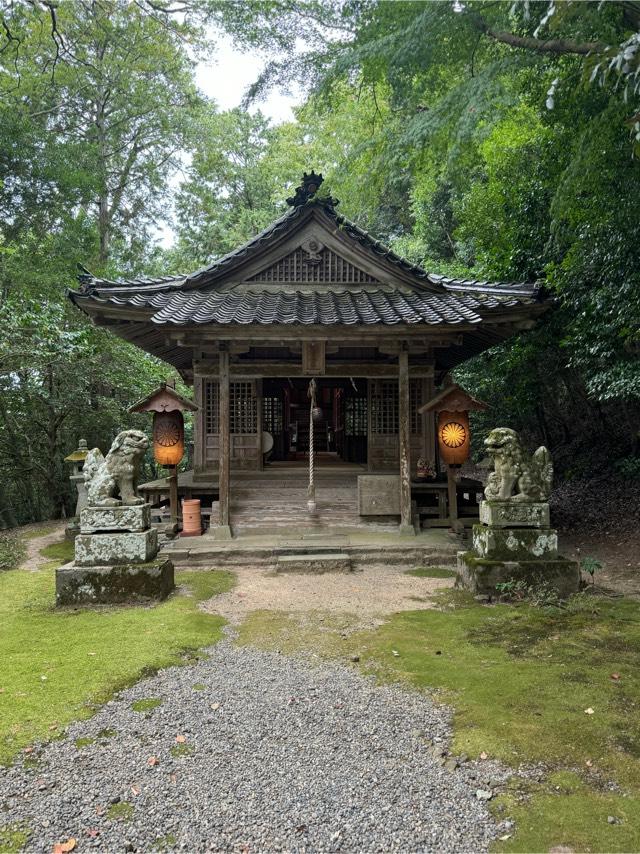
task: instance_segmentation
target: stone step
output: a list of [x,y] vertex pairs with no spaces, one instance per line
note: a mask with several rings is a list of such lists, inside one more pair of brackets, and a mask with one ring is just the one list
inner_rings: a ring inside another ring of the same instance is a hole
[[277,555],[275,568],[277,573],[302,573],[307,574],[311,573],[342,572],[352,572],[351,556],[345,552],[315,552],[311,553],[301,553],[281,554]]

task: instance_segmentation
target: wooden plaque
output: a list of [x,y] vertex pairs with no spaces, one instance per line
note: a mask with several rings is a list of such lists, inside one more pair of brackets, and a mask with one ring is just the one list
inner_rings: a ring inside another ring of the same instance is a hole
[[325,341],[304,341],[302,347],[302,369],[304,374],[312,376],[325,374]]

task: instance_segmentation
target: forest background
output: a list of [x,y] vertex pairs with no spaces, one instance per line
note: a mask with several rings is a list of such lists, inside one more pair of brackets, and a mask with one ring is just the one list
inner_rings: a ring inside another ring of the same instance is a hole
[[[593,492],[604,478],[622,494],[640,475],[640,2],[380,2],[376,0],[228,2],[212,0],[1,0],[0,13],[0,528],[71,513],[73,500],[64,459],[81,436],[104,450],[123,426],[149,427],[143,416],[128,416],[127,409],[171,370],[89,322],[65,298],[80,264],[99,275],[132,277],[190,271],[244,242],[282,212],[285,199],[306,169],[321,171],[343,214],[430,271],[494,280],[543,280],[558,304],[535,329],[463,365],[456,378],[493,408],[474,422],[477,437],[491,425],[508,425],[552,449],[563,481]],[[197,62],[216,53],[215,32],[230,34],[237,46],[266,56],[265,70],[246,97],[255,104],[272,87],[301,86],[305,95],[292,120],[275,126],[256,109],[221,110],[196,87]],[[159,244],[158,227],[172,218],[176,241],[168,248]]]

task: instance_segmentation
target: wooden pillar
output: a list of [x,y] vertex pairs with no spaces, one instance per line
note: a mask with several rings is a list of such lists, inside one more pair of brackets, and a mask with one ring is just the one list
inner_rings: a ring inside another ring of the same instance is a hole
[[219,521],[214,533],[215,539],[229,539],[231,535],[229,506],[230,502],[230,391],[229,358],[228,344],[221,341],[219,355]]
[[447,467],[448,493],[449,517],[450,526],[457,531],[459,526],[458,517],[457,494],[456,468],[449,464]]
[[[422,416],[422,456],[426,459],[432,462],[437,470],[437,461],[438,455],[436,445],[435,416],[435,412],[424,412]],[[433,376],[423,379],[423,404],[429,401],[435,396]]]
[[367,469],[369,472],[373,471],[372,452],[372,379],[366,379],[367,387]]
[[400,535],[416,535],[412,522],[411,503],[410,462],[410,406],[409,383],[408,350],[402,348],[399,354],[399,387],[398,391],[399,411],[399,448],[400,470],[400,509],[401,513],[400,530]]
[[263,420],[264,409],[263,398],[263,382],[261,378],[255,379],[256,409],[256,421],[257,443],[257,461],[256,466],[258,470],[264,469],[262,447],[262,434],[264,429]]

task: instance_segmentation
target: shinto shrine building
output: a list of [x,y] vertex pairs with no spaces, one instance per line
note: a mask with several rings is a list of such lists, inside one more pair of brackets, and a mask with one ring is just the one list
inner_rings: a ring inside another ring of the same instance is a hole
[[[221,538],[237,532],[248,517],[234,518],[234,489],[245,495],[243,484],[259,482],[257,475],[278,472],[277,489],[287,474],[302,488],[305,484],[311,421],[308,396],[310,378],[317,380],[317,411],[313,424],[321,515],[323,472],[333,487],[350,484],[355,505],[356,478],[374,474],[396,475],[397,491],[388,509],[405,534],[412,531],[412,478],[418,456],[438,463],[433,412],[419,414],[419,407],[434,397],[445,376],[460,363],[531,326],[550,304],[536,285],[454,279],[430,273],[400,257],[336,211],[336,201],[318,192],[323,177],[312,173],[304,177],[282,216],[246,244],[192,274],[116,282],[81,274],[79,288],[70,292],[70,299],[96,323],[175,367],[193,390],[198,410],[194,417],[193,471],[180,480],[192,492],[219,498],[211,519],[211,532]],[[332,496],[331,519],[356,519],[362,509]],[[265,517],[275,494],[265,487],[260,496]]]

